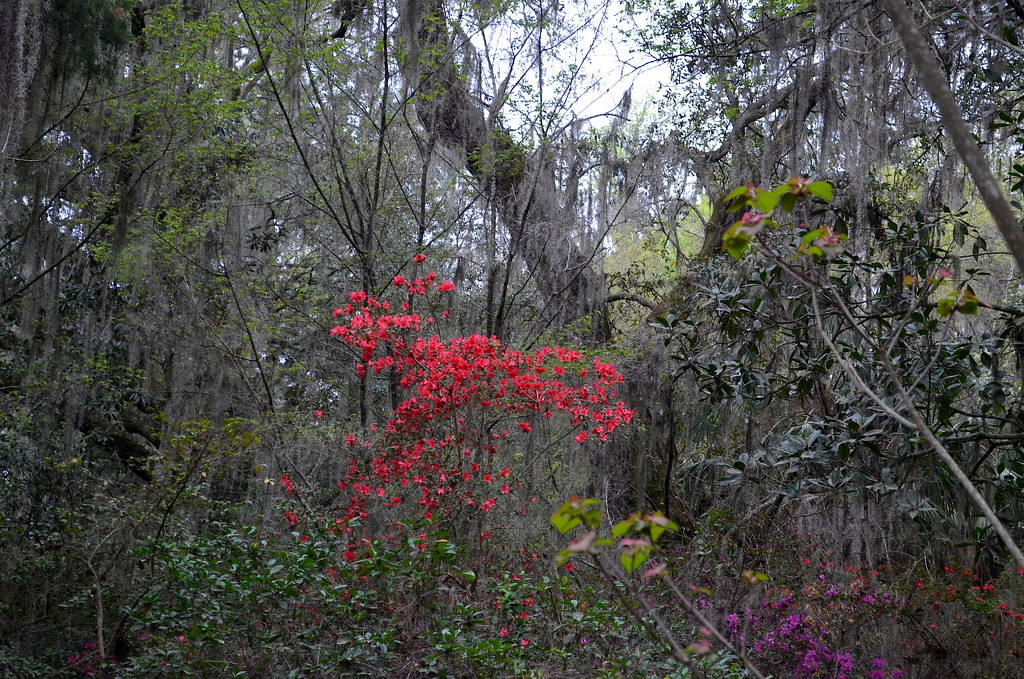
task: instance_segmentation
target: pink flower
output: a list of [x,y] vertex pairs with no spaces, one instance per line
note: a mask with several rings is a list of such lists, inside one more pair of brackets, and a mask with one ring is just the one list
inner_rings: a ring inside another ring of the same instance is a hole
[[323,414],[324,414],[322,410],[316,410],[314,414],[317,419],[322,418]]
[[529,640],[525,639],[521,640],[520,645],[521,648],[525,648],[530,644]]
[[454,291],[455,287],[454,283],[450,281],[444,281],[437,287],[438,291],[444,293]]
[[416,255],[413,258],[413,262],[418,263],[420,263],[426,260],[427,256],[421,253]]
[[394,285],[400,287],[404,285],[406,281],[405,281],[404,277],[400,275],[396,275],[393,280]]

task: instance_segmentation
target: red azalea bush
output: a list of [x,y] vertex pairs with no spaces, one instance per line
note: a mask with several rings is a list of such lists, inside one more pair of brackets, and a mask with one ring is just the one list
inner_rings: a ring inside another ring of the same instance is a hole
[[390,302],[359,291],[349,294],[349,303],[333,312],[346,320],[329,331],[358,352],[357,375],[364,381],[378,374],[400,390],[403,397],[380,429],[373,427],[365,439],[349,433],[347,441],[353,452],[344,478],[337,485],[347,499],[338,522],[338,530],[349,534],[352,519],[365,519],[375,509],[415,503],[428,521],[446,520],[468,511],[487,513],[519,486],[507,456],[496,455],[503,443],[532,434],[535,425],[562,413],[572,427],[559,433],[562,438],[574,433],[576,442],[605,441],[621,424],[628,423],[634,414],[616,396],[615,387],[623,378],[613,366],[596,358],[587,364],[581,350],[548,346],[529,353],[504,346],[498,339],[477,334],[446,339],[426,331],[437,327],[436,318],[415,313],[415,304],[427,294],[447,294],[455,287],[432,272],[421,278],[394,277],[394,285],[409,296],[396,314]]

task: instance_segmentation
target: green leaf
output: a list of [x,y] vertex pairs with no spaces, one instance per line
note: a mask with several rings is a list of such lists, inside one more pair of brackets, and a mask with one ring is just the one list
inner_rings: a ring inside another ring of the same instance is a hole
[[731,191],[726,197],[727,201],[736,199],[747,195],[748,188],[745,186],[740,186]]
[[936,309],[939,316],[944,317],[948,317],[952,314],[956,307],[957,300],[955,295],[941,299],[937,302]]
[[628,553],[624,552],[620,555],[620,562],[627,574],[631,574],[639,568],[647,558],[646,554],[642,552],[632,552]]
[[563,508],[557,511],[552,515],[551,522],[554,527],[561,533],[566,533],[581,524],[581,521],[577,513],[573,511],[565,511],[565,505]]
[[779,205],[785,212],[792,212],[797,201],[797,197],[788,191],[788,187],[787,188],[787,192],[780,196]]
[[620,563],[628,575],[637,570],[647,559],[652,548],[651,544],[645,541],[637,540],[639,541],[623,541],[624,543],[629,542],[620,555]]
[[655,513],[645,516],[646,521],[652,541],[656,542],[661,535],[667,530],[675,531],[678,530],[678,525],[673,522],[660,512],[653,512]]
[[766,191],[758,194],[754,201],[753,200],[755,206],[759,211],[767,213],[773,211],[779,202],[779,194],[772,192]]
[[809,244],[825,235],[825,229],[819,228],[806,233],[801,239],[801,247],[807,247]]
[[629,533],[632,529],[635,521],[631,518],[616,524],[612,529],[613,536],[617,538]]
[[833,199],[833,187],[829,182],[823,181],[814,181],[808,187],[808,192],[826,202],[831,202]]
[[741,579],[748,584],[755,585],[761,582],[768,580],[768,576],[762,572],[747,570],[742,573]]
[[738,223],[732,226],[723,236],[723,245],[726,251],[735,259],[740,259],[743,255],[750,247],[751,238],[749,234],[736,228]]

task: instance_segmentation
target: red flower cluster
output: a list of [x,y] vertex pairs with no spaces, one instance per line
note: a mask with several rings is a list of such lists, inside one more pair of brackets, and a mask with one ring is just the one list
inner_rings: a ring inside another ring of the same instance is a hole
[[[350,303],[333,313],[348,318],[329,332],[358,350],[361,362],[355,367],[360,377],[385,371],[407,394],[374,441],[362,443],[373,451],[371,457],[352,460],[339,488],[349,494],[348,520],[365,513],[366,503],[378,498],[390,505],[415,498],[429,519],[438,512],[442,517],[460,507],[473,507],[486,513],[495,507],[495,497],[474,497],[496,476],[504,478],[511,474],[509,467],[488,469],[501,441],[511,436],[507,427],[529,436],[540,418],[551,418],[555,413],[564,412],[574,427],[580,427],[579,442],[593,436],[602,440],[634,415],[616,396],[614,388],[623,378],[612,365],[595,359],[591,365],[583,368],[584,355],[578,350],[548,346],[527,354],[504,346],[499,340],[478,335],[448,339],[422,334],[435,321],[410,312],[393,314],[389,303],[361,291],[349,294]],[[455,287],[432,272],[422,278],[395,277],[394,284],[412,295],[424,295],[431,287],[444,294]],[[508,495],[510,486],[503,483],[499,494]],[[349,435],[348,444],[355,445],[356,437]]]

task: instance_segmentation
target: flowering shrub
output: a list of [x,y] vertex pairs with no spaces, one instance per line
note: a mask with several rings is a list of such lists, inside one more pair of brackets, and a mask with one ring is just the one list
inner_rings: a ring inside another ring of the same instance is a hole
[[[697,584],[694,600],[719,626],[734,645],[749,654],[754,664],[784,678],[827,677],[854,679],[899,679],[914,670],[914,676],[1012,676],[1024,652],[1024,594],[1019,573],[1011,569],[994,581],[986,582],[968,569],[948,566],[938,571],[899,571],[886,566],[844,565],[833,550],[814,536],[759,528],[743,537],[728,529],[736,519],[730,509],[710,511],[711,522],[700,528],[690,545],[666,548],[664,560],[677,577]],[[768,572],[769,580],[755,587],[737,586],[737,574],[751,567]]]
[[437,323],[413,310],[418,298],[434,290],[443,295],[455,287],[432,272],[421,278],[394,277],[394,285],[409,296],[396,314],[390,302],[359,291],[349,294],[349,303],[333,313],[344,320],[329,332],[356,350],[360,358],[355,370],[363,381],[383,372],[405,395],[382,427],[363,440],[351,433],[346,441],[354,450],[345,477],[337,485],[348,499],[338,525],[346,533],[353,518],[365,519],[373,508],[415,503],[428,521],[449,518],[464,510],[489,513],[501,498],[517,488],[512,469],[496,456],[500,445],[515,436],[530,436],[537,424],[561,413],[570,423],[576,442],[605,441],[619,426],[630,421],[634,413],[616,398],[615,387],[623,378],[612,365],[595,358],[587,364],[581,351],[560,347],[543,347],[533,352],[522,352],[503,345],[499,340],[478,335],[446,339],[425,333]]

